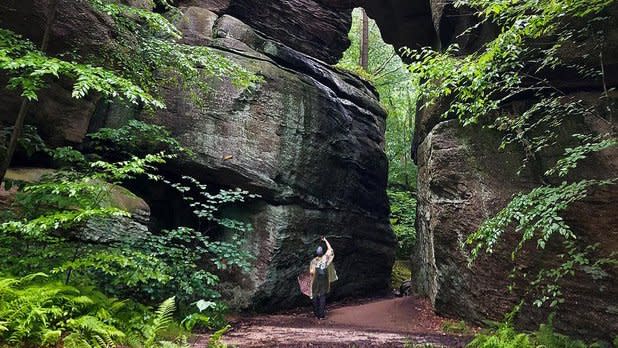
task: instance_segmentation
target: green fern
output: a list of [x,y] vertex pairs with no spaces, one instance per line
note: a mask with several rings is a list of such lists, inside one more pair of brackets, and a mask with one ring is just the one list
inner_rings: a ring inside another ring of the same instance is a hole
[[105,323],[95,317],[89,315],[85,315],[74,319],[67,320],[67,327],[76,334],[80,335],[83,340],[88,342],[95,347],[114,347],[114,340],[120,340],[126,336],[122,331],[111,325]]
[[146,337],[145,346],[147,348],[152,348],[156,347],[155,342],[161,332],[167,328],[173,321],[173,315],[176,309],[175,301],[175,297],[171,297],[163,302],[156,311],[156,315],[151,325],[146,328],[144,336]]
[[122,308],[115,299],[110,299],[99,293],[90,291],[83,292],[79,289],[54,281],[49,281],[48,275],[38,273],[21,278],[0,277],[0,318],[4,318],[0,325],[0,347],[4,344],[13,347],[32,346],[43,347],[54,346],[62,342],[65,347],[84,347],[107,348],[114,347],[116,341],[123,341],[126,335],[119,327],[120,320],[114,318],[115,312],[110,312],[105,308],[118,309]]

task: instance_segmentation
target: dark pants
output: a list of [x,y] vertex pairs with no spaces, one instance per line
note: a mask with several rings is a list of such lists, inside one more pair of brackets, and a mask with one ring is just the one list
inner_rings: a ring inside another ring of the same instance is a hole
[[325,318],[325,314],[326,296],[324,293],[323,295],[315,296],[313,298],[313,305],[314,313],[317,318]]

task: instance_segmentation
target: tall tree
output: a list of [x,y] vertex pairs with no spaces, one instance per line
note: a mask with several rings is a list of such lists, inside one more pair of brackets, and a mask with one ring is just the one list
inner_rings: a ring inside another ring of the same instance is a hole
[[361,12],[362,20],[360,34],[360,59],[359,64],[364,70],[368,70],[369,62],[369,20],[365,10],[361,8]]

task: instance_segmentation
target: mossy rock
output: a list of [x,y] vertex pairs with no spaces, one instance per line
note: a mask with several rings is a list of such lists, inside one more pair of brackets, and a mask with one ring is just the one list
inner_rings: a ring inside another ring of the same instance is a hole
[[396,260],[393,265],[391,280],[391,285],[393,289],[399,289],[402,284],[406,281],[411,280],[411,268],[410,261],[406,260]]
[[[102,185],[110,186],[110,194],[107,200],[103,202],[104,206],[117,208],[128,212],[132,214],[150,214],[150,209],[147,203],[142,199],[124,187],[107,183],[101,182]],[[56,170],[48,168],[12,168],[7,170],[5,177],[9,180],[33,183],[41,180],[42,177],[56,172]],[[15,191],[12,191],[13,196]]]

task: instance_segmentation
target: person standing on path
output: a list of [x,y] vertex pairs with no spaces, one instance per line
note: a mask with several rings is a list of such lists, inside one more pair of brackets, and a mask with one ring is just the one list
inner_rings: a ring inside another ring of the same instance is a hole
[[334,267],[332,263],[334,258],[334,251],[327,239],[321,236],[321,240],[325,242],[326,246],[326,253],[321,246],[318,246],[316,253],[316,257],[311,261],[309,269],[312,281],[311,285],[311,297],[313,301],[313,305],[314,313],[318,319],[325,319],[325,314],[326,296],[330,290],[330,283],[338,279]]

